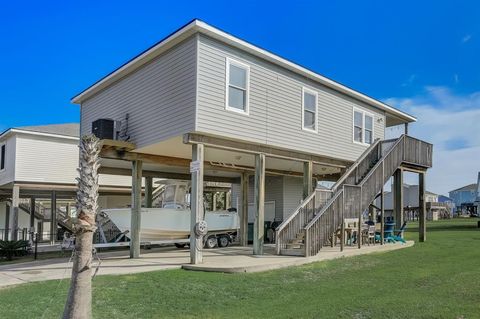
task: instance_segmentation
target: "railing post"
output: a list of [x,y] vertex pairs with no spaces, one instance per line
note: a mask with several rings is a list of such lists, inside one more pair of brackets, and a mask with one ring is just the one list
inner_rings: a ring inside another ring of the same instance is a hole
[[358,246],[359,250],[361,247],[362,233],[361,235],[362,227],[362,217],[363,213],[362,208],[362,197],[363,187],[360,187],[360,201],[359,218],[358,222],[357,241]]
[[342,200],[342,208],[341,232],[341,243],[340,250],[342,251],[344,250],[345,238],[345,193],[343,189]]
[[[381,194],[380,198],[381,202],[381,227],[380,231],[381,233],[380,237],[381,241],[381,245],[385,244],[384,243],[384,184],[382,184]],[[382,183],[385,181],[384,164],[382,161],[382,174],[383,180],[382,178]]]
[[304,255],[305,257],[309,257],[310,255],[310,232],[306,229],[304,229],[304,236],[305,240],[304,251],[305,249]]
[[336,228],[336,224],[335,219],[336,213],[335,206],[333,206],[332,209],[333,217],[332,226],[330,230],[332,232],[331,237],[331,246],[333,249],[334,245],[335,236]]

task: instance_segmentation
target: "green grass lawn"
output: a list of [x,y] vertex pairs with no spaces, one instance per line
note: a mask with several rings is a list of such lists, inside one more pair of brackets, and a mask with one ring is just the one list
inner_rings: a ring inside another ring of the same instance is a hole
[[[416,243],[414,247],[391,252],[346,258],[263,273],[247,274],[227,274],[192,272],[182,270],[164,271],[130,275],[97,277],[94,281],[94,318],[310,318],[480,318],[480,229],[476,228],[478,219],[459,219],[428,223],[427,243]],[[62,311],[68,284],[67,280],[27,284],[10,288],[0,289],[0,318],[40,318],[44,313],[44,318],[58,318]],[[418,234],[412,222],[407,233],[407,238],[417,240]]]

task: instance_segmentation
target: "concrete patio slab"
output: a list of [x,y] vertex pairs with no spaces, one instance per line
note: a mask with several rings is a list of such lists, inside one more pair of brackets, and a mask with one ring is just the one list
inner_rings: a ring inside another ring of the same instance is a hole
[[[189,270],[231,273],[264,271],[306,264],[314,262],[344,257],[395,250],[412,246],[414,241],[410,241],[405,244],[393,244],[365,246],[360,249],[353,247],[346,247],[342,253],[338,248],[325,247],[317,256],[307,258],[299,257],[274,255],[274,245],[265,245],[265,256],[253,256],[251,247],[232,246],[227,248],[204,250],[204,263],[200,265],[189,265],[189,249],[177,249],[170,247],[162,247],[143,250],[140,259],[128,259],[129,250],[111,251],[99,253],[101,264],[97,275],[111,275],[130,274],[153,271],[184,268]],[[24,283],[57,279],[65,279],[70,277],[72,264],[67,258],[56,258],[52,259],[5,265],[0,266],[0,288]],[[94,268],[99,263],[94,260]]]
[[274,247],[266,245],[265,250],[265,255],[259,256],[253,256],[251,247],[235,247],[235,254],[221,253],[205,258],[203,264],[196,265],[186,264],[182,265],[182,269],[201,271],[232,273],[247,272],[259,272],[301,265],[344,257],[354,256],[380,252],[384,252],[396,250],[413,246],[415,241],[407,241],[406,244],[399,243],[391,244],[365,246],[361,248],[346,246],[342,253],[338,247],[324,247],[318,255],[310,257],[280,256],[274,254]]

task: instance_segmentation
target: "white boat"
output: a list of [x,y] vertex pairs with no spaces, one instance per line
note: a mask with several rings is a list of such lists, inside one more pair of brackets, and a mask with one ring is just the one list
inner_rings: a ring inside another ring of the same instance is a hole
[[[156,208],[142,208],[141,213],[140,242],[154,242],[182,240],[185,241],[189,237],[191,229],[191,212],[189,208],[189,196],[187,192],[189,188],[189,182],[162,180],[160,186],[157,188],[160,207]],[[205,220],[207,224],[207,229],[209,234],[220,234],[236,232],[239,227],[239,217],[236,211],[219,210],[217,211],[207,211],[205,215]],[[119,208],[117,209],[106,209],[102,211],[126,237],[130,238],[131,212],[131,208]]]
[[[141,215],[140,242],[152,242],[166,240],[176,240],[187,239],[190,233],[191,215],[190,209],[162,208],[142,208]],[[209,233],[236,232],[239,227],[239,217],[237,212],[231,212],[223,210],[221,211],[214,211],[206,212],[205,219]],[[130,237],[131,212],[131,208],[122,208],[118,209],[108,209],[101,211],[105,213],[121,232],[126,232],[126,236]]]

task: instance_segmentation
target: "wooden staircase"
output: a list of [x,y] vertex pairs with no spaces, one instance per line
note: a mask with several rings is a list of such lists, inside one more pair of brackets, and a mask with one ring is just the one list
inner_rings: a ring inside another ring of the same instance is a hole
[[276,230],[276,252],[281,255],[312,256],[317,254],[323,246],[328,244],[332,245],[333,235],[338,229],[344,227],[343,222],[345,218],[358,218],[368,207],[382,190],[385,183],[394,173],[397,169],[404,165],[425,169],[432,166],[432,155],[433,145],[406,135],[403,135],[397,139],[381,141],[377,140],[368,148],[334,185],[331,190],[315,189],[307,198],[303,200],[297,208]]

